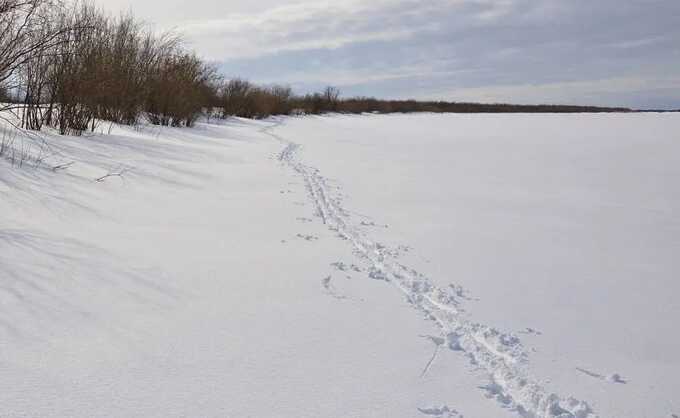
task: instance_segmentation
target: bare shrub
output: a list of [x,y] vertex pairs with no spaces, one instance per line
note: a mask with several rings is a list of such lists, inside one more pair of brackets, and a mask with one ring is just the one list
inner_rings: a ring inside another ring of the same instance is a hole
[[158,125],[179,127],[184,126],[192,126],[210,101],[211,84],[216,75],[216,71],[193,54],[183,52],[180,48],[165,50],[150,75],[149,84],[149,91],[146,103],[146,111],[151,122]]
[[253,99],[253,91],[257,88],[246,80],[240,79],[234,79],[225,83],[221,88],[219,94],[219,103],[222,108],[223,117],[234,116],[249,118],[254,117],[256,113],[255,106]]
[[42,163],[44,158],[44,149],[42,144],[29,141],[24,138],[19,138],[17,134],[17,130],[0,127],[0,158],[7,160],[14,167],[22,167],[28,163],[36,167]]
[[6,87],[2,86],[0,86],[0,108],[4,105],[5,105],[11,101],[11,99]]
[[62,134],[78,135],[87,130],[94,131],[101,121],[131,125],[137,124],[142,115],[147,114],[152,123],[174,126],[192,126],[205,109],[217,105],[218,75],[214,68],[183,48],[179,37],[172,35],[157,36],[131,15],[124,15],[114,19],[100,11],[91,3],[85,1],[66,4],[49,0],[0,0],[0,90],[2,102],[8,98],[10,89],[21,96],[21,102],[12,106],[21,108],[21,128],[39,130],[45,125],[54,127]]

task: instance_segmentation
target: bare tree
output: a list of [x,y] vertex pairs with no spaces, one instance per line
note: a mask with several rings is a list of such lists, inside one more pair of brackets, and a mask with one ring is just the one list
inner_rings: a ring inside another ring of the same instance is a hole
[[327,111],[332,111],[334,112],[338,110],[338,107],[340,95],[340,91],[335,87],[327,86],[322,94],[323,99],[325,102],[325,106]]
[[60,36],[63,32],[71,29],[65,26],[54,30],[44,30],[49,27],[52,10],[62,5],[56,0],[0,0],[0,86],[6,90],[10,90],[18,87],[18,83],[14,78],[17,74],[19,68],[37,54],[42,54],[54,47],[61,41]]

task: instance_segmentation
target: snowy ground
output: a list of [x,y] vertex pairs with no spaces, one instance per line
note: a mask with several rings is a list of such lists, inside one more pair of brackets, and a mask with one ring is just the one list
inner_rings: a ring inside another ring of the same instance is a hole
[[[46,137],[52,153],[40,168],[0,166],[0,416],[17,417],[431,417],[672,417],[679,414],[680,338],[676,327],[680,316],[679,247],[680,116],[646,114],[642,115],[447,115],[333,116],[202,124],[194,130],[114,127],[111,134],[78,138]],[[71,163],[53,173],[48,167]]]

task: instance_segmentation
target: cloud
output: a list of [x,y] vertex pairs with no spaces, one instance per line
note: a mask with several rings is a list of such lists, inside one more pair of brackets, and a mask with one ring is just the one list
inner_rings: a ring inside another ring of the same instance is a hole
[[376,0],[291,0],[281,5],[281,0],[260,0],[256,5],[277,4],[273,7],[261,6],[259,11],[247,0],[192,0],[190,20],[180,20],[174,25],[190,39],[192,45],[201,55],[220,63],[227,75],[247,77],[256,82],[287,83],[300,90],[311,90],[327,84],[341,85],[346,93],[390,97],[449,97],[461,95],[471,100],[502,98],[507,101],[574,102],[635,106],[680,106],[680,93],[674,84],[666,81],[668,74],[680,74],[680,0]]
[[336,49],[350,44],[380,41],[404,41],[424,35],[442,33],[447,30],[441,26],[455,23],[447,19],[442,19],[442,13],[451,16],[456,12],[466,19],[457,19],[456,26],[489,23],[510,13],[517,0],[432,0],[425,2],[418,0],[374,0],[370,2],[355,0],[340,1],[323,1],[295,4],[277,7],[258,14],[234,14],[224,18],[195,21],[180,25],[179,30],[194,40],[194,44],[207,55],[217,59],[249,58],[290,51],[320,49]]

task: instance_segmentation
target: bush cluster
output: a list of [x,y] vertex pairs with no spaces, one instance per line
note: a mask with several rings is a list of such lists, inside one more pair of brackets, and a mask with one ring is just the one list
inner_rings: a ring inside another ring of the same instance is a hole
[[203,111],[207,102],[213,95],[216,77],[215,69],[184,48],[180,38],[169,34],[157,35],[148,30],[131,15],[112,18],[87,2],[65,4],[44,0],[0,0],[0,27],[3,31],[0,46],[6,45],[4,53],[0,52],[0,82],[6,95],[14,93],[13,108],[19,108],[22,128],[39,130],[45,125],[55,127],[63,134],[78,134],[95,128],[100,121],[109,121],[133,126],[145,115],[153,124],[173,126],[191,126]]

